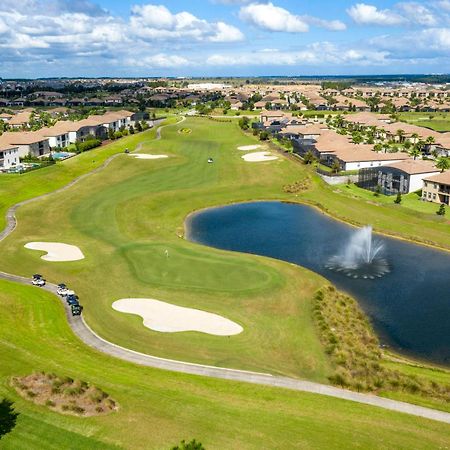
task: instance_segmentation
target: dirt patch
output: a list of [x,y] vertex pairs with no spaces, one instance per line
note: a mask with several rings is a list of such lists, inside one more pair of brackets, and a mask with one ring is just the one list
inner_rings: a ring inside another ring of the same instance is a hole
[[39,405],[43,405],[54,411],[61,413],[87,417],[107,414],[118,409],[118,404],[106,393],[100,389],[84,381],[78,380],[74,380],[69,377],[60,377],[54,374],[41,372],[23,377],[12,377],[11,384],[22,397]]

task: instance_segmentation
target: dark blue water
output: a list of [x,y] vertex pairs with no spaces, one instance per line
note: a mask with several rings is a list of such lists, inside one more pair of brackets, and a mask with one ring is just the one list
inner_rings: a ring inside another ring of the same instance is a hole
[[258,202],[216,208],[203,211],[190,217],[188,223],[188,239],[200,243],[218,248],[267,256],[298,264],[314,271],[329,279],[333,284],[356,298],[370,318],[382,342],[395,350],[414,357],[450,366],[450,254],[398,240],[377,236],[384,244],[386,256],[392,271],[382,278],[374,280],[351,279],[344,275],[325,269],[327,259],[339,253],[354,231],[352,227],[329,218],[311,207],[277,202]]

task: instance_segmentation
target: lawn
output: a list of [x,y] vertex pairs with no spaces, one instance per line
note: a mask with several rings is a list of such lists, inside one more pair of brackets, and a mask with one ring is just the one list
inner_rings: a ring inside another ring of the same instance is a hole
[[[344,196],[361,199],[367,202],[376,203],[380,205],[391,206],[399,210],[400,206],[394,203],[396,196],[389,196],[380,194],[379,196],[375,196],[373,192],[360,188],[354,184],[347,185],[341,185],[335,188],[334,193]],[[406,195],[402,195],[401,207],[410,209],[419,213],[429,214],[431,216],[437,212],[439,208],[439,205],[434,203],[422,201],[421,198],[420,193],[415,192]],[[450,209],[446,206],[447,214]]]
[[[166,128],[161,141],[154,141],[151,133],[143,143],[143,151],[170,155],[166,160],[137,160],[124,154],[113,160],[107,168],[67,190],[22,207],[17,214],[19,224],[16,231],[2,243],[2,270],[27,275],[38,272],[55,282],[65,281],[75,289],[85,306],[85,317],[90,326],[106,339],[130,348],[155,355],[229,367],[299,376],[324,382],[329,374],[330,368],[311,319],[310,302],[314,292],[325,283],[324,279],[299,267],[254,256],[239,256],[193,244],[182,239],[184,219],[190,212],[208,206],[254,199],[289,198],[282,190],[283,183],[292,183],[303,176],[296,166],[283,159],[265,164],[244,163],[237,146],[254,143],[253,138],[244,136],[236,124],[193,118],[177,126]],[[111,306],[114,301],[129,297],[154,298],[181,306],[191,307],[219,314],[240,324],[245,329],[242,334],[228,338],[195,333],[158,333],[143,327],[141,317],[115,312]],[[69,243],[79,246],[86,256],[86,260],[62,264],[51,264],[40,259],[40,253],[23,248],[28,241],[48,241]],[[188,135],[177,132],[182,127],[193,131]],[[206,162],[210,156],[216,161],[212,166]],[[171,258],[164,257],[167,249]]]
[[450,132],[450,113],[441,113],[411,112],[407,112],[403,113],[398,113],[400,120],[415,125],[424,127],[440,132]]
[[[308,202],[320,207],[336,217],[358,224],[372,223],[377,230],[423,239],[435,239],[441,246],[450,245],[448,226],[433,215],[421,213],[402,206],[382,204],[335,192],[336,188],[327,186],[313,174],[313,169],[285,159],[258,164],[245,163],[237,146],[255,144],[255,137],[242,134],[236,123],[223,123],[193,117],[183,123],[163,130],[163,140],[154,141],[154,131],[123,140],[72,159],[47,172],[43,170],[17,178],[4,178],[0,187],[6,193],[10,185],[13,196],[5,198],[3,209],[21,199],[52,190],[126,147],[133,149],[140,142],[143,151],[171,156],[161,160],[137,160],[125,154],[118,156],[102,171],[94,174],[69,189],[21,207],[17,214],[19,227],[0,246],[2,254],[1,270],[26,276],[40,271],[52,282],[67,282],[76,290],[86,308],[84,314],[88,324],[103,337],[118,344],[150,354],[221,366],[274,373],[326,382],[332,368],[320,342],[312,319],[311,302],[314,292],[326,283],[324,279],[298,266],[250,255],[238,255],[203,247],[184,240],[184,220],[190,212],[206,207],[247,200],[270,199]],[[245,329],[242,334],[228,338],[195,333],[158,333],[143,327],[140,317],[116,312],[110,306],[115,300],[129,297],[147,297],[219,314],[240,324]],[[29,241],[64,242],[80,246],[86,256],[85,260],[69,263],[49,263],[40,259],[40,253],[22,248]],[[307,179],[313,179],[311,190],[305,193],[286,194],[282,186]],[[191,134],[178,133],[181,128],[191,128]],[[214,158],[214,164],[207,164],[208,157]]]
[[[169,449],[183,439],[189,440],[195,437],[208,449],[317,448],[343,449],[348,447],[370,449],[418,449],[445,448],[450,438],[450,427],[445,424],[349,402],[311,394],[172,373],[138,366],[105,356],[81,344],[68,327],[61,304],[51,295],[36,288],[16,285],[0,281],[0,360],[0,398],[5,397],[13,401],[16,410],[19,414],[15,428],[0,439],[0,447],[5,450],[25,449],[30,450],[53,449],[92,450],[134,449]],[[81,418],[55,413],[20,397],[8,383],[12,376],[22,376],[41,370],[88,381],[111,395],[121,405],[118,412],[99,417]]]

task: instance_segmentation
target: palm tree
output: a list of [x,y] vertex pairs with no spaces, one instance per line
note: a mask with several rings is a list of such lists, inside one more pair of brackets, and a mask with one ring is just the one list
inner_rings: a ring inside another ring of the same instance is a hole
[[421,156],[421,151],[415,146],[409,151],[409,155],[412,156],[415,161],[417,157]]
[[445,157],[441,157],[437,159],[436,163],[436,167],[442,171],[440,172],[444,172],[446,170],[450,169],[450,159]]
[[333,173],[339,173],[341,170],[341,166],[338,160],[336,158],[333,163],[331,168]]
[[316,160],[314,153],[310,150],[304,154],[303,159],[304,164],[313,164]]
[[399,138],[399,142],[403,142],[405,133],[405,131],[401,129],[398,129],[396,133],[396,134]]

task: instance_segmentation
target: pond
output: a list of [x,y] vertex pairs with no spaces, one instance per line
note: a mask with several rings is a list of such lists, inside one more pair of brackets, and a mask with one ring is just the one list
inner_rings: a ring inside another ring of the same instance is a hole
[[374,239],[383,245],[383,256],[389,264],[390,271],[380,278],[370,279],[355,279],[343,273],[327,269],[327,261],[343,252],[355,232],[355,228],[330,218],[310,206],[275,202],[254,202],[209,209],[191,215],[187,222],[187,238],[192,241],[217,248],[266,256],[298,264],[324,276],[340,289],[355,297],[370,318],[382,343],[399,352],[416,358],[450,366],[450,254],[426,247],[399,240],[376,235]]

